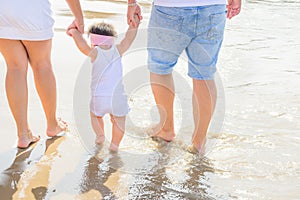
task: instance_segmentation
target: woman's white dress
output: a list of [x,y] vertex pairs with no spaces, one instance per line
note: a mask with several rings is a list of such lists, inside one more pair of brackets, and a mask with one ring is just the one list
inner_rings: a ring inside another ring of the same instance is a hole
[[10,39],[15,40],[27,40],[34,41],[45,40],[49,39],[53,37],[54,33],[53,29],[54,21],[52,14],[51,5],[49,0],[0,0],[0,38]]

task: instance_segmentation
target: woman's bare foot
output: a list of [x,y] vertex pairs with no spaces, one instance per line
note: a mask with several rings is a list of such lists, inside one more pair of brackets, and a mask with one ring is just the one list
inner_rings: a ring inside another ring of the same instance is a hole
[[40,140],[40,136],[33,136],[31,131],[29,129],[27,132],[20,137],[19,136],[18,143],[18,148],[23,149],[27,148],[32,144]]
[[57,124],[55,128],[54,129],[50,129],[48,128],[46,132],[47,136],[52,137],[56,136],[62,132],[67,131],[68,129],[68,124],[66,122],[59,118],[57,121]]
[[158,124],[156,125],[154,125],[151,127],[146,131],[147,133],[153,140],[158,141],[163,140],[167,142],[170,142],[174,140],[175,136],[175,134],[173,130],[164,130],[162,126]]
[[98,145],[102,145],[104,143],[105,139],[105,135],[97,135],[95,141],[96,144]]

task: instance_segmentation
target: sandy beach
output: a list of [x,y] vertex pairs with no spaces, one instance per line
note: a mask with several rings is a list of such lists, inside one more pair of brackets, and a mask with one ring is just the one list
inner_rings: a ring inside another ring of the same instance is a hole
[[[64,1],[53,1],[53,9],[56,22],[53,43],[52,60],[57,82],[58,104],[58,115],[69,123],[69,131],[59,137],[47,138],[45,132],[46,126],[41,104],[35,90],[32,72],[28,71],[29,99],[29,122],[34,133],[41,136],[41,141],[24,150],[16,149],[16,127],[6,99],[5,88],[5,79],[6,67],[2,56],[0,59],[0,200],[35,199],[67,200],[78,199],[82,200],[103,199],[221,199],[262,199],[283,200],[300,199],[300,159],[299,155],[300,147],[300,95],[299,84],[300,42],[297,35],[299,28],[294,26],[300,18],[300,1],[285,2],[285,8],[280,1],[244,1],[242,13],[227,24],[223,47],[219,59],[219,72],[217,77],[219,93],[219,103],[208,136],[207,154],[204,159],[189,153],[184,149],[190,142],[193,126],[191,106],[191,81],[187,75],[185,56],[180,58],[173,76],[181,80],[176,82],[175,117],[177,135],[174,142],[166,144],[153,142],[145,132],[145,128],[156,122],[158,117],[150,87],[146,67],[147,56],[146,45],[146,30],[151,8],[151,1],[141,2],[144,17],[136,40],[128,54],[124,56],[124,74],[130,101],[131,111],[128,117],[125,136],[121,144],[119,153],[113,154],[108,151],[110,136],[110,126],[109,119],[105,117],[106,144],[102,147],[94,145],[94,136],[87,117],[88,107],[84,105],[88,102],[89,72],[88,59],[76,49],[71,38],[63,32],[73,18]],[[93,1],[83,0],[82,5],[85,15],[87,27],[95,21],[104,20],[114,24],[121,38],[126,29],[126,1]],[[277,13],[283,9],[291,14],[284,16]]]

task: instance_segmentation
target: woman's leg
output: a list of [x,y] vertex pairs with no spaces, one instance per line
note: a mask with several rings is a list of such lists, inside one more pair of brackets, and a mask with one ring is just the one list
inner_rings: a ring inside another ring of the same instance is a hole
[[30,143],[38,141],[39,137],[32,136],[28,123],[27,113],[28,101],[27,76],[28,62],[28,58],[26,49],[20,41],[14,40],[0,39],[0,51],[4,57],[6,62],[7,67],[6,80],[6,91],[9,105],[11,110],[17,126],[18,136],[18,147],[23,148],[28,147]]
[[46,116],[47,122],[47,130],[46,132],[48,136],[52,137],[67,129],[67,124],[61,120],[57,120],[56,115],[56,82],[51,63],[51,54],[52,40],[47,40],[43,41],[22,41],[27,51],[29,60],[31,66],[33,71],[36,88],[42,103],[44,111]]
[[104,128],[104,124],[103,119],[101,116],[97,116],[91,112],[90,113],[92,127],[96,135],[96,138],[95,143],[98,144],[103,144],[105,140]]
[[112,138],[110,146],[110,150],[113,151],[118,151],[119,145],[124,135],[125,129],[125,124],[126,116],[119,117],[111,115],[110,114],[112,125]]

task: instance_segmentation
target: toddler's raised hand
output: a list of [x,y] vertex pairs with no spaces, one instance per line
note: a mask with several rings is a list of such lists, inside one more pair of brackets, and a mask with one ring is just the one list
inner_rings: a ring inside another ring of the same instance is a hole
[[71,28],[66,31],[67,35],[71,36],[72,38],[75,31],[76,32],[80,32],[75,28]]
[[140,19],[138,15],[139,14],[135,14],[134,16],[134,20],[137,25],[138,27],[140,23]]

